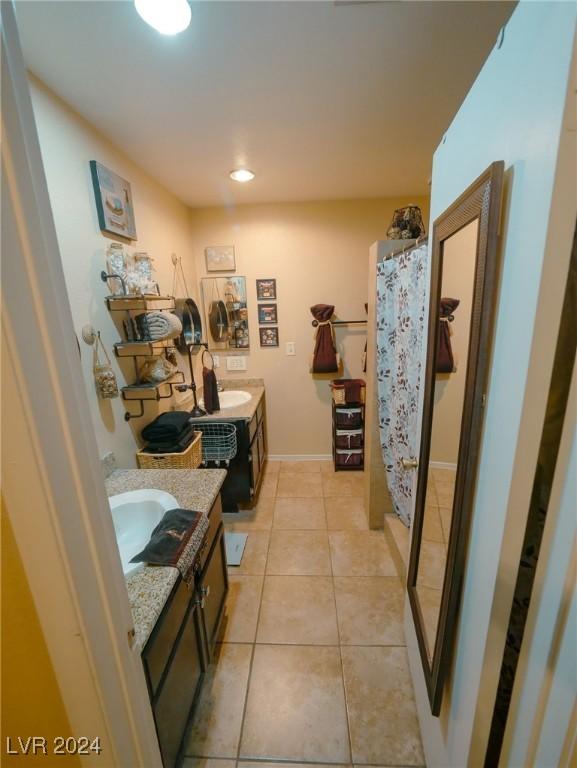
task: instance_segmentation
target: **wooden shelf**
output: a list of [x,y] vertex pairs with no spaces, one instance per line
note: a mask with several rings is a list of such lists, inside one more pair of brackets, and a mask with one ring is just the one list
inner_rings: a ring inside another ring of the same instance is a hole
[[[138,401],[149,400],[157,400],[172,396],[172,387],[184,383],[184,375],[179,371],[171,377],[160,383],[136,383],[121,388],[122,396],[124,400]],[[166,386],[170,386],[170,395],[160,395],[161,389]]]
[[174,297],[151,295],[144,296],[109,296],[105,298],[109,311],[127,311],[134,310],[147,311],[172,310],[176,307]]
[[124,342],[118,342],[114,344],[115,355],[120,358],[127,357],[154,356],[161,355],[168,346],[172,346],[173,339],[166,339],[158,341]]

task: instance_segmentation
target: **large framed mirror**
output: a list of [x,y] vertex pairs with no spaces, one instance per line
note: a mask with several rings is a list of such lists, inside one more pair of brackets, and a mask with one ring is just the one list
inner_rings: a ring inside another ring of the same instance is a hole
[[407,586],[433,716],[439,714],[443,690],[450,668],[458,616],[475,485],[488,374],[497,278],[497,245],[504,163],[495,161],[433,224],[428,340],[422,426],[415,510]]

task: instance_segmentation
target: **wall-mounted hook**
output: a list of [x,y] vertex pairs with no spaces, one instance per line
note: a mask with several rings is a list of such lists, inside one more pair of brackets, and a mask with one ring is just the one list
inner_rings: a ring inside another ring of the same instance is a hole
[[88,345],[92,346],[96,341],[99,334],[91,324],[87,324],[82,327],[81,333],[83,341]]

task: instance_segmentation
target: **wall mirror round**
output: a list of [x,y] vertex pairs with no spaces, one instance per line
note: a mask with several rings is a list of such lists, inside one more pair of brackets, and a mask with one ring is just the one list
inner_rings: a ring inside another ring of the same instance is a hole
[[428,339],[423,414],[415,510],[407,585],[432,712],[439,715],[443,690],[450,668],[464,573],[468,534],[473,503],[487,382],[497,279],[497,242],[504,163],[495,161],[433,224]]

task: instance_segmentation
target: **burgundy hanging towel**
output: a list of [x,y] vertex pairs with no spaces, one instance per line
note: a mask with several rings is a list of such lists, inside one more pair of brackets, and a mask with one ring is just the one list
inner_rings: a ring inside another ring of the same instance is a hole
[[440,303],[440,314],[438,344],[436,366],[436,373],[452,373],[456,371],[455,367],[450,337],[449,322],[452,322],[454,318],[453,313],[460,304],[460,300],[451,298],[441,298]]
[[311,368],[311,373],[331,373],[338,372],[339,368],[337,353],[333,337],[332,326],[330,320],[334,312],[334,306],[321,304],[317,304],[310,308],[312,315],[318,322],[312,363]]

